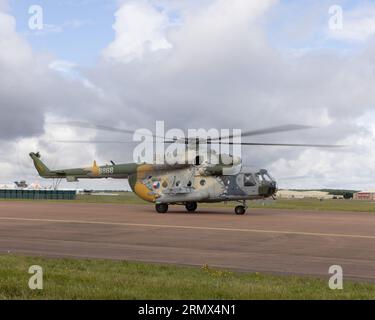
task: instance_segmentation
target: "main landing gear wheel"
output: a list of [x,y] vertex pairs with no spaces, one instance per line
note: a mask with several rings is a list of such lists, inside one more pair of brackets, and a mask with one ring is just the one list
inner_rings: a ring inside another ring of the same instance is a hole
[[185,204],[185,207],[187,211],[192,213],[196,211],[198,206],[196,202],[189,202]]
[[167,213],[168,212],[168,208],[169,208],[168,204],[164,204],[165,203],[161,204],[156,204],[156,211],[161,214]]
[[237,215],[244,215],[246,212],[246,208],[243,206],[237,206],[235,209],[236,216]]

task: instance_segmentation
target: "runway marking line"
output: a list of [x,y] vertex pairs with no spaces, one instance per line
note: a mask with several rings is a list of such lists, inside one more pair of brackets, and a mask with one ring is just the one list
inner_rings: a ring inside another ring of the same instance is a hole
[[64,220],[46,219],[24,218],[0,217],[0,220],[7,221],[41,222],[62,223],[68,224],[68,223],[97,225],[120,226],[138,227],[157,228],[180,229],[195,230],[218,231],[231,231],[247,233],[279,234],[293,235],[312,236],[318,236],[350,238],[365,239],[370,239],[375,240],[375,236],[357,235],[345,234],[323,233],[304,232],[294,231],[263,230],[261,229],[240,229],[234,228],[212,227],[187,226],[171,225],[143,224],[128,223],[114,222],[94,221],[76,220]]

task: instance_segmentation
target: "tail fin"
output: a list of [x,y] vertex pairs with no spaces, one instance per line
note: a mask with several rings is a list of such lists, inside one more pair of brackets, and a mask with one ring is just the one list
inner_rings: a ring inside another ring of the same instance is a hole
[[44,177],[45,176],[49,174],[50,172],[49,168],[40,160],[40,156],[39,152],[37,153],[30,153],[30,157],[31,157],[34,163],[34,165],[38,172],[40,176]]

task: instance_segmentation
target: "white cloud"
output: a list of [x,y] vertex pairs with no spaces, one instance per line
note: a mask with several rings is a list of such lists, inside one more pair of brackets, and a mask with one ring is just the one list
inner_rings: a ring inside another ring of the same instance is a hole
[[74,63],[69,61],[63,60],[54,60],[49,64],[49,68],[57,72],[62,75],[68,79],[75,79],[79,78],[79,74],[76,69],[77,65]]
[[[283,186],[304,187],[342,186],[371,187],[371,177],[375,176],[373,161],[374,140],[369,113],[375,105],[373,44],[366,42],[367,50],[346,55],[314,48],[298,55],[286,55],[275,50],[267,38],[263,23],[275,1],[249,0],[207,0],[200,2],[183,1],[181,7],[173,2],[173,10],[178,9],[182,23],[178,26],[170,26],[168,14],[170,8],[167,0],[125,2],[117,13],[115,28],[117,38],[103,53],[105,59],[91,68],[83,68],[58,58],[44,59],[32,52],[29,46],[15,31],[15,20],[7,14],[0,21],[0,95],[2,116],[0,120],[1,148],[10,152],[0,156],[0,172],[7,172],[9,179],[37,176],[27,155],[31,151],[41,151],[50,167],[84,166],[96,158],[100,164],[112,160],[119,162],[131,161],[131,149],[126,145],[57,145],[50,140],[71,139],[126,140],[130,138],[111,133],[56,128],[45,123],[45,119],[53,115],[56,121],[67,119],[88,121],[133,129],[141,127],[153,128],[156,120],[165,120],[168,128],[236,128],[251,129],[294,122],[328,127],[322,129],[260,137],[257,141],[301,143],[341,143],[359,144],[351,153],[335,153],[312,149],[248,148],[243,150],[244,164],[269,168],[276,178],[299,177],[282,180]],[[9,167],[16,153],[22,159],[20,167],[26,168],[25,175],[16,165]],[[166,10],[155,9],[154,5],[162,3]]]
[[[370,67],[372,57],[365,53],[355,56],[342,56],[333,52],[313,49],[297,56],[279,54],[267,40],[262,21],[275,1],[225,1],[217,0],[193,12],[182,13],[184,23],[167,34],[173,46],[169,53],[156,62],[147,58],[140,64],[119,65],[104,68],[93,77],[107,90],[112,90],[126,106],[135,106],[142,116],[133,115],[134,122],[144,127],[159,119],[167,121],[167,125],[179,127],[214,127],[225,128],[232,127],[251,128],[295,122],[329,127],[300,133],[257,138],[266,142],[337,143],[346,139],[352,144],[362,138],[361,127],[353,120],[373,107],[375,96],[371,87],[375,77]],[[270,168],[277,177],[294,176],[306,179],[288,179],[281,181],[286,186],[307,187],[313,183],[315,187],[324,186],[349,186],[352,180],[358,187],[360,180],[371,173],[372,154],[361,148],[364,159],[358,165],[356,150],[349,152],[329,152],[320,150],[247,148],[243,152],[245,163]],[[99,146],[101,152],[110,152],[108,147]],[[117,111],[125,117],[127,109]],[[360,171],[366,166],[366,176]],[[355,168],[355,175],[349,168]],[[118,82],[126,85],[118,87]]]
[[362,134],[358,133],[353,134],[346,138],[342,142],[349,146],[338,151],[330,152],[324,152],[317,150],[305,150],[293,159],[280,158],[273,163],[270,168],[275,175],[282,179],[279,179],[280,187],[299,188],[342,188],[358,190],[370,189],[374,189],[374,173],[373,160],[375,156],[375,136],[372,132],[367,132]]
[[[51,62],[51,58],[35,54],[28,43],[16,32],[16,22],[14,17],[0,11],[0,106],[1,110],[0,125],[0,142],[25,137],[32,137],[43,133],[45,114],[49,112],[53,113],[68,114],[78,109],[87,109],[87,105],[94,109],[106,99],[101,97],[99,90],[95,87],[67,62]],[[74,71],[78,81],[71,81]],[[63,72],[66,78],[60,77]],[[67,82],[68,74],[71,78]],[[55,71],[59,69],[59,74]],[[92,93],[94,88],[96,92]]]
[[172,46],[165,36],[165,31],[169,24],[169,19],[167,14],[159,11],[145,1],[132,1],[123,5],[116,13],[116,21],[113,27],[116,33],[116,38],[103,53],[104,57],[110,60],[112,59],[124,62],[128,62],[134,59],[141,59],[146,52],[153,52],[164,49],[170,49]]
[[27,36],[44,36],[54,34],[58,34],[63,32],[68,29],[78,29],[90,24],[90,22],[85,20],[69,20],[59,25],[57,24],[49,24],[45,23],[42,29],[38,30],[29,31],[24,34]]
[[0,11],[4,12],[7,11],[9,7],[8,2],[7,0],[0,0]]
[[370,37],[375,34],[375,6],[371,5],[365,5],[352,10],[343,9],[343,29],[328,30],[328,36],[331,38],[340,40],[353,41],[366,41]]
[[21,63],[25,64],[29,63],[32,57],[32,53],[31,49],[27,43],[16,33],[16,21],[14,17],[10,15],[0,11],[0,63],[7,65],[13,65]]

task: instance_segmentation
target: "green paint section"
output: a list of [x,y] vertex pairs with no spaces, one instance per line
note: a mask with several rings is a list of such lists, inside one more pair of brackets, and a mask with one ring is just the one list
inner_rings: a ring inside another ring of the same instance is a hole
[[134,193],[136,183],[137,181],[137,176],[136,174],[132,174],[131,176],[130,174],[128,181],[130,186]]
[[40,155],[35,153],[30,153],[30,157],[31,157],[34,163],[34,165],[38,172],[40,176],[45,177],[51,174],[50,170],[48,168],[40,159]]
[[79,168],[56,170],[50,170],[40,159],[40,155],[37,153],[30,153],[30,157],[33,159],[34,165],[38,172],[41,177],[46,178],[71,178],[72,180],[77,179],[104,178],[128,178],[129,175],[136,173],[137,169],[139,165],[134,163],[114,165],[112,166],[105,166],[97,167],[96,163],[91,167],[83,168]]

